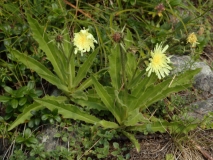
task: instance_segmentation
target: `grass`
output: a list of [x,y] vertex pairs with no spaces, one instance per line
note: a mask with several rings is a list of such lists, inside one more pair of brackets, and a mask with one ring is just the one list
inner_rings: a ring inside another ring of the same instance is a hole
[[[133,91],[137,92],[137,81],[146,76],[145,70],[148,64],[151,53],[156,45],[161,43],[170,45],[166,55],[188,55],[195,61],[205,61],[211,68],[213,57],[211,51],[213,46],[212,31],[213,20],[211,16],[213,4],[211,0],[204,1],[198,0],[188,0],[184,1],[178,0],[142,0],[112,0],[108,1],[66,0],[41,1],[19,0],[15,2],[9,0],[0,2],[0,77],[1,93],[0,100],[1,104],[0,113],[0,138],[9,142],[1,158],[13,160],[18,159],[83,159],[87,160],[94,159],[146,159],[186,160],[197,159],[212,159],[213,125],[211,112],[202,121],[183,120],[183,116],[190,111],[187,106],[196,101],[205,99],[200,94],[199,90],[182,86],[185,90],[181,92],[171,94],[143,110],[138,108],[139,111],[129,117],[133,121],[121,122],[128,113],[123,108],[130,106],[128,101],[132,100],[136,97],[129,96]],[[98,42],[95,46],[97,54],[92,57],[90,53],[72,55],[72,42],[75,35],[83,28],[88,29]],[[45,109],[33,111],[12,130],[7,130],[30,105],[38,103],[41,98],[46,105],[56,99],[58,106],[75,106],[77,111],[72,112],[75,119],[64,119],[71,116],[66,114],[59,109]],[[59,89],[45,78],[41,78],[39,73],[47,71],[37,72],[26,65],[28,63],[16,59],[10,48],[15,49],[26,57],[30,57],[43,65],[56,76],[60,73],[59,79],[65,78],[59,82],[63,89]],[[29,26],[27,15],[37,20],[39,25],[43,26],[41,35],[46,36],[48,41],[47,45],[53,45],[50,49],[57,51],[55,64],[41,47],[31,26]],[[94,117],[91,121],[104,120],[99,123],[89,124],[76,119],[76,113],[84,115],[83,119]],[[194,32],[197,37],[198,43],[194,47],[187,41],[188,35]],[[146,125],[142,132],[130,131],[131,127],[139,126],[142,124]],[[154,126],[160,122],[167,122],[175,125],[163,127],[162,123],[156,131]],[[47,144],[52,141],[57,145],[48,151]],[[118,108],[115,112],[110,104],[109,98],[114,98],[113,105]],[[173,85],[177,77],[172,75],[168,85]],[[162,80],[153,81],[154,86],[166,81]],[[125,138],[121,132],[128,131],[129,137]],[[66,55],[67,53],[71,55],[64,60],[60,54]],[[62,70],[68,65],[65,61],[71,64],[69,70]],[[72,88],[75,76],[79,82]],[[190,126],[194,122],[195,126],[188,130],[183,127]],[[144,71],[143,76],[135,77],[140,71]],[[140,145],[141,149],[137,152],[134,146]],[[59,67],[54,71],[56,63]],[[145,86],[149,88],[149,80]],[[44,98],[51,95],[52,99]],[[117,44],[121,48],[114,48]],[[119,49],[121,54],[116,54]],[[91,61],[86,61],[90,56]],[[63,88],[68,84],[68,89]],[[111,125],[116,127],[106,128]],[[67,81],[65,75],[69,75]],[[128,127],[127,123],[133,123]],[[68,73],[74,71],[73,75]],[[130,85],[131,80],[135,80]],[[160,133],[163,129],[165,133]],[[60,97],[60,99],[52,97]]]

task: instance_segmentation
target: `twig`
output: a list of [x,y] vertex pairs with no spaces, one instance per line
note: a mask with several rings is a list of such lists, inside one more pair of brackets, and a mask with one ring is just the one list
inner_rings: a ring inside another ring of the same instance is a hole
[[190,141],[195,145],[196,149],[200,151],[204,157],[208,160],[213,160],[213,156],[212,158],[211,156],[208,152],[203,149],[202,148],[202,147],[197,144],[192,140]]
[[81,13],[95,22],[98,22],[96,20],[91,17],[88,13],[86,13],[82,10],[78,8],[77,7],[66,0],[64,0],[65,3],[75,9],[76,9],[76,13],[79,11]]
[[99,138],[93,145],[93,146],[88,149],[88,150],[84,152],[78,160],[79,160],[88,152],[99,142],[101,138]]

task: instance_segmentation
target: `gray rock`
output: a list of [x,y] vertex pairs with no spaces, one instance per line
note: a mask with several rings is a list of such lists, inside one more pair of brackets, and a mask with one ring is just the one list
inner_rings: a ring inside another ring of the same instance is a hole
[[195,62],[188,56],[173,56],[171,59],[173,66],[174,64],[174,69],[172,72],[172,74],[179,73],[177,72],[182,72],[186,70],[191,69],[202,68],[201,72],[196,75],[195,78],[194,83],[194,87],[198,89],[206,92],[210,92],[213,96],[213,73],[211,69],[208,65],[203,62]]
[[201,70],[194,78],[194,87],[197,89],[202,91],[201,93],[203,97],[207,98],[206,100],[198,101],[197,102],[192,104],[192,106],[194,106],[193,112],[190,112],[189,115],[198,119],[202,119],[204,115],[205,115],[210,112],[213,112],[213,73],[211,69],[208,65],[203,62],[195,62],[188,56],[173,56],[171,59],[174,69],[172,72],[172,74],[179,73],[177,72],[182,72],[186,70],[191,69],[201,68]]
[[213,98],[209,98],[209,99],[201,101],[199,101],[195,103],[192,104],[194,107],[195,105],[194,112],[189,113],[189,117],[190,116],[194,117],[198,119],[202,119],[204,116],[210,112],[213,112]]
[[44,147],[46,151],[50,151],[55,150],[57,146],[62,146],[65,144],[60,143],[58,138],[54,137],[57,132],[58,132],[57,127],[56,129],[54,125],[50,125],[50,126],[45,127],[38,136],[37,138],[41,140],[39,141],[44,144]]

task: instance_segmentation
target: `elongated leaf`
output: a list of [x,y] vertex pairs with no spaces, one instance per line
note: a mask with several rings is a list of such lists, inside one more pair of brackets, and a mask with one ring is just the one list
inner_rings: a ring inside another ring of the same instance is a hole
[[140,107],[142,110],[146,108],[148,106],[149,106],[158,101],[164,99],[164,98],[172,93],[174,93],[185,90],[186,88],[190,87],[190,84],[185,85],[177,86],[170,88],[169,88],[165,90],[160,91],[158,94],[152,96],[152,98],[148,100],[147,101],[144,105]]
[[75,55],[71,53],[68,60],[68,86],[69,90],[72,90],[74,86],[75,74],[75,57],[74,59]]
[[53,43],[49,42],[51,40],[49,40],[47,35],[45,32],[45,28],[38,23],[38,21],[30,17],[31,16],[27,14],[27,16],[28,22],[33,33],[33,36],[38,43],[39,43],[39,47],[44,51],[48,59],[51,63],[53,66],[55,72],[61,80],[65,81],[66,80],[65,77],[66,74],[62,71],[64,71],[61,64],[66,62],[65,58],[64,61],[60,62],[59,59],[61,59],[63,55],[56,55],[60,53],[60,52],[57,48]]
[[133,39],[132,34],[128,28],[127,29],[127,33],[125,37],[124,36],[124,41],[126,49],[129,49],[133,44],[134,46],[134,42]]
[[88,100],[88,98],[85,92],[78,90],[80,91],[74,91],[76,92],[72,93],[72,97],[75,99],[81,99]]
[[134,136],[134,135],[129,133],[125,131],[122,131],[122,132],[126,137],[130,139],[130,140],[134,145],[136,148],[137,152],[141,151],[140,150],[140,145],[138,141]]
[[20,124],[25,122],[25,121],[30,119],[33,115],[32,116],[31,111],[34,111],[42,109],[44,107],[40,104],[35,102],[35,103],[32,104],[27,107],[23,110],[23,113],[19,114],[19,115],[16,120],[12,123],[8,129],[9,131],[11,130]]
[[167,130],[169,126],[169,122],[163,121],[164,122],[159,122],[159,121],[157,122],[147,123],[139,125],[133,126],[134,127],[130,127],[126,130],[133,131],[145,132],[151,132],[153,133],[158,132],[165,133]]
[[[142,96],[146,99],[147,99],[146,103],[142,104],[141,109],[145,109],[146,108],[155,102],[166,97],[170,94],[172,93],[179,92],[179,91],[187,89],[191,85],[190,81],[191,83],[193,76],[200,72],[200,69],[195,69],[197,70],[191,70],[187,71],[179,76],[178,75],[174,81],[173,78],[171,78],[161,83],[154,87],[153,91],[150,91],[150,94],[148,93],[149,91],[148,91]],[[154,92],[155,90],[157,94],[154,94]],[[149,97],[151,98],[148,98]]]
[[117,123],[104,120],[101,120],[98,124],[105,128],[118,128],[119,126]]
[[184,73],[177,76],[172,79],[169,84],[169,87],[173,87],[177,85],[182,85],[191,83],[193,79],[193,77],[201,71],[201,68],[198,68],[194,70],[189,70],[184,72]]
[[100,120],[97,118],[79,109],[78,107],[71,104],[68,104],[60,103],[54,100],[51,100],[43,98],[44,99],[36,99],[34,100],[42,105],[43,105],[50,110],[58,109],[58,113],[61,114],[62,114],[63,118],[70,118],[76,120],[81,120],[87,123],[97,124]]
[[114,116],[120,125],[121,121],[121,117],[120,117],[118,112],[115,111],[116,107],[115,105],[114,107],[114,103],[112,97],[112,95],[111,97],[109,93],[108,95],[108,93],[100,83],[93,77],[92,76],[93,83],[95,87],[95,89],[97,93],[101,99],[103,103],[104,103],[106,107]]
[[68,92],[68,91],[67,87],[63,84],[59,78],[55,75],[41,63],[30,57],[26,55],[21,53],[18,51],[13,49],[9,49],[12,55],[13,54],[17,59],[17,60],[21,62],[26,65],[26,66],[34,71],[40,76],[52,84],[56,86],[60,89],[66,92]]
[[128,87],[127,85],[128,89],[132,90],[133,88],[137,88],[135,87],[143,80],[141,80],[144,74],[145,74],[145,70],[141,71],[138,72],[137,70],[135,77],[134,74],[131,80],[129,80]]
[[99,99],[92,98],[88,98],[88,100],[77,99],[73,100],[74,102],[84,107],[88,107],[90,109],[95,109],[100,111],[103,110],[108,110],[102,103],[97,100]]
[[145,92],[148,87],[154,86],[154,82],[155,83],[157,79],[157,75],[156,77],[153,73],[150,77],[146,77],[148,76],[142,78],[141,76],[140,84],[139,82],[132,91],[132,95],[136,97],[140,96],[141,94]]
[[131,131],[148,132],[149,132],[148,129],[149,127],[150,132],[154,133],[157,132],[166,133],[164,132],[175,133],[182,133],[186,134],[190,131],[195,129],[197,126],[197,124],[185,124],[185,122],[183,121],[168,122],[163,120],[158,120],[158,121],[150,123],[135,126],[131,127],[130,126],[127,130]]
[[111,50],[111,53],[109,57],[109,72],[111,79],[112,86],[117,90],[120,90],[121,86],[121,59],[120,46],[118,45],[116,45],[114,49],[113,47]]
[[196,69],[196,70],[187,71],[184,73],[176,77],[174,81],[172,77],[160,83],[155,86],[151,86],[143,92],[142,93],[138,92],[136,93],[138,94],[133,96],[138,97],[138,98],[135,102],[131,104],[131,110],[129,111],[135,110],[133,109],[140,107],[138,108],[144,109],[148,107],[155,102],[168,96],[169,94],[174,93],[179,91],[184,90],[188,87],[189,87],[194,76],[195,75],[198,73],[199,73],[200,69]]
[[136,76],[137,76],[139,72],[136,73],[137,69],[136,71],[137,67],[137,63],[135,57],[132,53],[126,53],[126,57],[127,59],[125,67],[125,71],[128,79],[129,81],[132,80],[134,75],[136,74]]
[[149,122],[149,120],[143,116],[143,114],[138,110],[140,109],[135,109],[134,111],[130,112],[129,111],[128,118],[125,122],[125,124],[124,122],[125,126],[134,126],[138,123],[140,122],[144,123],[147,122],[145,123]]
[[70,36],[69,32],[67,28],[65,28],[63,32],[64,32],[63,41],[63,45],[64,53],[67,59],[68,59],[71,54],[72,54],[73,48],[73,44],[71,42]]
[[82,80],[82,79],[86,77],[86,74],[88,70],[89,70],[91,65],[92,65],[93,61],[95,58],[99,50],[98,47],[88,58],[80,68],[74,81],[74,87],[78,86],[79,84]]
[[[92,85],[92,78],[90,77],[89,76],[86,80],[81,83],[79,87],[74,90],[78,91],[81,90],[79,91],[87,89],[88,87]],[[97,72],[94,74],[93,73],[93,77],[96,77],[101,74],[107,71],[105,70],[107,69],[101,69],[101,70]]]

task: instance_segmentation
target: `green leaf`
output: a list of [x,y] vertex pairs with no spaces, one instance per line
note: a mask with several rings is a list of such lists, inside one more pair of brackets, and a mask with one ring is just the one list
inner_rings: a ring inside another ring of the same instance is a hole
[[118,124],[114,123],[116,122],[105,121],[107,120],[102,120],[97,123],[102,126],[104,128],[118,128],[119,127]]
[[40,123],[40,118],[35,118],[34,121],[34,122],[37,127]]
[[93,62],[93,61],[95,58],[99,50],[98,47],[88,58],[83,64],[80,68],[74,81],[74,86],[72,87],[75,87],[79,85],[79,84],[83,79],[84,78],[85,78],[87,73],[91,66]]
[[18,100],[20,101],[18,102],[20,106],[22,106],[27,102],[27,98],[25,97],[22,98]]
[[6,92],[12,95],[13,95],[13,91],[12,88],[11,88],[7,86],[5,86],[4,89]]
[[25,142],[24,141],[25,139],[23,137],[19,136],[16,138],[16,142],[19,143]]
[[53,111],[52,109],[52,115],[54,116],[58,115],[58,109],[54,109]]
[[140,84],[139,82],[135,87],[134,87],[132,91],[132,95],[136,97],[140,96],[141,94],[145,92],[148,87],[153,86],[157,79],[157,75],[156,77],[153,73],[150,77],[147,76],[142,78],[141,76]]
[[[62,114],[63,118],[71,118],[75,120],[81,120],[87,122],[85,123],[90,123],[94,124],[99,122],[100,120],[97,118],[91,115],[90,115],[83,111],[78,108],[78,107],[71,104],[66,104],[57,102],[56,100],[52,100],[48,99],[50,97],[45,98],[45,97],[42,99],[35,99],[35,101],[46,107],[50,110],[58,109],[58,113],[61,114]],[[54,98],[57,99],[57,97]]]
[[186,134],[190,131],[194,130],[197,126],[197,124],[196,123],[188,124],[183,121],[168,122],[164,120],[157,119],[155,122],[147,123],[142,125],[132,126],[134,127],[129,127],[127,130],[133,131],[146,132],[148,131],[153,133],[158,132],[164,133],[166,132],[178,134]]
[[[62,65],[59,63],[62,63],[58,60],[60,59],[58,54],[61,53],[56,47],[53,43],[49,43],[50,39],[49,41],[47,34],[45,32],[45,27],[41,26],[38,22],[38,21],[32,18],[31,17],[31,16],[27,14],[27,19],[31,29],[33,33],[33,36],[38,43],[39,43],[39,47],[44,51],[49,61],[50,61],[53,66],[55,72],[58,76],[61,79],[59,80],[65,81],[66,79],[64,77],[65,73],[63,71]],[[65,60],[61,62],[64,63],[67,61]],[[61,57],[63,56],[61,55],[60,55]]]
[[26,94],[28,89],[26,88],[28,87],[24,86],[22,87],[17,90],[15,90],[14,95],[14,96],[18,98],[22,97]]
[[132,131],[147,132],[147,128],[150,131],[152,131],[152,133],[159,132],[164,133],[166,132],[168,127],[169,127],[169,122],[163,121],[161,123],[160,119],[159,121],[150,123],[146,123],[141,125],[137,125],[129,128],[126,130]]
[[126,121],[124,123],[125,126],[134,126],[139,122],[141,122],[146,123],[150,121],[148,120],[143,116],[141,112],[139,112],[139,109],[136,109],[134,110],[133,111],[128,113],[128,117]]
[[73,44],[71,43],[70,34],[67,28],[67,27],[63,30],[65,31],[64,34],[63,39],[63,43],[64,53],[67,59],[68,59],[71,54],[72,54],[73,48]]
[[0,96],[0,102],[4,103],[7,102],[11,100],[11,97],[5,96]]
[[75,54],[73,53],[72,52],[68,58],[68,84],[69,90],[72,90],[73,86],[74,88],[75,73]]
[[83,91],[79,91],[81,90],[77,91],[76,91],[70,95],[75,99],[79,99],[88,100],[88,98],[85,92]]
[[[182,74],[175,77],[175,79],[172,78],[174,77],[169,78],[166,80],[154,86],[155,85],[151,85],[146,89],[145,90],[142,86],[147,86],[147,84],[142,84],[137,88],[134,90],[133,95],[138,98],[131,104],[130,111],[131,111],[138,107],[142,109],[142,110],[145,109],[155,102],[168,96],[169,94],[177,92],[183,90],[187,89],[191,84],[191,82],[193,78],[196,74],[200,72],[200,69],[195,69],[197,70],[191,70],[187,71]],[[137,89],[140,88],[142,89]]]
[[67,142],[68,140],[66,136],[63,136],[62,139],[63,142]]
[[18,106],[18,100],[14,99],[12,99],[11,104],[12,108],[17,108]]
[[95,87],[95,89],[97,93],[101,99],[103,103],[104,103],[106,107],[114,116],[120,125],[121,121],[121,116],[119,116],[119,112],[117,112],[115,111],[116,107],[114,105],[112,97],[108,94],[107,90],[105,90],[103,86],[93,77],[92,76],[93,83]]
[[43,108],[43,106],[38,103],[37,104],[36,102],[26,107],[23,111],[23,113],[19,114],[19,115],[16,119],[10,126],[8,129],[9,132],[11,130],[20,124],[25,122],[25,120],[29,120],[30,118],[31,117],[32,117],[31,111],[38,110]]
[[139,72],[135,72],[137,71],[137,63],[135,57],[132,53],[126,53],[127,60],[125,66],[125,70],[127,77],[129,81],[132,80],[136,73],[136,77],[137,76]]
[[91,109],[95,109],[99,111],[103,110],[107,110],[107,109],[100,101],[99,103],[99,99],[92,98],[88,97],[88,100],[77,99],[76,101],[76,99],[74,100],[73,101],[78,104],[84,107],[86,106],[87,108]]
[[164,97],[171,95],[169,94],[174,93],[184,90],[186,90],[186,88],[190,87],[190,84],[185,84],[187,85],[176,86],[172,88],[169,88],[165,90],[161,90],[159,93],[154,96],[152,96],[152,98],[146,101],[145,105],[141,106],[141,109],[145,109],[147,105],[148,106],[149,106],[160,100],[166,98]]
[[32,143],[30,144],[34,144],[38,143],[38,141],[35,137],[31,137],[27,139],[27,142]]
[[115,142],[113,142],[113,145],[114,149],[119,149],[119,143]]
[[[92,78],[91,77],[87,77],[89,78],[85,78],[87,79],[83,81],[77,89],[76,87],[76,91],[78,91],[81,90],[79,91],[87,89],[88,87],[92,85]],[[93,77],[96,77],[105,72],[106,72],[106,69],[101,69],[101,70],[97,72],[94,74],[93,73]]]
[[61,122],[61,117],[59,116],[54,116],[54,118],[57,122]]
[[28,127],[33,128],[34,126],[34,120],[32,118],[28,123]]
[[127,88],[132,90],[133,88],[137,88],[137,86],[142,80],[143,75],[145,74],[145,70],[141,71],[136,71],[136,75],[133,75],[132,79],[129,79],[129,81],[127,85],[128,85]]
[[56,86],[60,89],[66,92],[68,92],[67,86],[64,85],[59,78],[55,75],[41,63],[30,57],[24,54],[23,54],[16,50],[9,48],[8,49],[17,59],[19,61],[26,65],[27,67],[33,70],[40,76],[52,84]]
[[24,136],[25,138],[29,138],[31,135],[31,130],[28,128],[26,128],[24,132]]
[[54,134],[54,137],[57,138],[61,137],[61,133],[58,133]]
[[35,85],[35,82],[31,81],[29,81],[27,85],[27,88],[30,90],[34,89]]
[[116,45],[114,49],[114,46],[111,50],[111,53],[109,57],[109,69],[108,71],[110,75],[111,79],[112,86],[117,90],[120,90],[121,86],[121,59],[120,46],[118,45]]
[[169,87],[170,88],[177,86],[183,85],[186,84],[191,84],[192,81],[194,76],[198,74],[201,70],[201,68],[197,68],[199,69],[185,71],[185,72],[177,76],[172,78],[172,80],[170,80]]
[[128,49],[134,44],[133,37],[132,39],[132,34],[129,29],[127,29],[127,33],[125,37],[124,38],[125,48]]
[[43,114],[41,118],[44,122],[45,121],[49,118],[49,114],[45,114],[44,115]]
[[134,145],[138,153],[139,151],[140,153],[140,145],[138,141],[134,136],[134,135],[127,132],[126,131],[122,131],[122,132],[126,137],[130,139],[130,140]]

